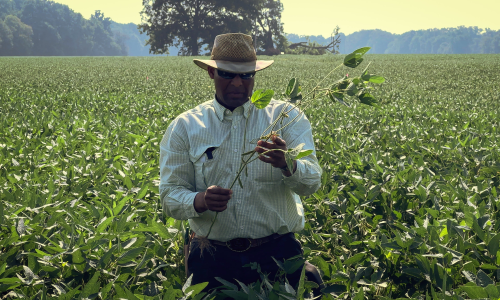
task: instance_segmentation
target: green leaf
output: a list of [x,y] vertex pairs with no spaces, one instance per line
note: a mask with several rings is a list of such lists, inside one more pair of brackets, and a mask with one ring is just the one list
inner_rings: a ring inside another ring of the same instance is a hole
[[488,298],[488,296],[489,296],[487,292],[484,288],[477,286],[463,286],[459,288],[468,295],[469,298],[474,299]]
[[302,269],[301,276],[300,275],[299,285],[297,291],[296,299],[303,299],[303,295],[305,291],[304,283],[305,279],[305,272],[306,266],[304,265]]
[[348,107],[350,107],[350,105],[346,102],[343,99],[343,94],[342,94],[338,92],[329,92],[328,95],[330,99],[334,102],[338,102]]
[[113,217],[107,218],[108,217],[104,217],[104,219],[98,226],[96,230],[97,233],[100,233],[106,229],[109,224],[113,221]]
[[272,90],[267,90],[265,91],[261,89],[254,92],[251,98],[251,102],[259,109],[263,109],[264,108],[271,102],[272,98],[274,95],[274,91]]
[[363,288],[360,288],[358,292],[354,298],[352,299],[355,300],[364,300],[364,295]]
[[337,284],[333,284],[333,285],[327,287],[320,291],[325,294],[333,293],[338,294],[339,294],[343,293],[347,291],[347,287],[344,285]]
[[285,261],[283,265],[284,269],[287,274],[292,274],[299,269],[299,268],[304,266],[305,260],[306,259],[296,259],[292,260],[289,260]]
[[113,208],[113,214],[114,216],[118,215],[126,203],[126,202],[132,198],[132,196],[127,196],[120,200],[116,206],[116,207]]
[[96,271],[93,276],[85,285],[83,289],[81,294],[79,295],[79,299],[82,299],[87,298],[91,295],[99,292],[100,285],[98,284],[98,280],[100,276],[100,272]]
[[488,250],[491,256],[496,254],[500,247],[500,233],[499,233],[493,237],[488,244]]
[[291,78],[289,82],[285,92],[285,95],[289,98],[293,91],[297,89],[296,80],[297,82],[296,78]]
[[379,108],[378,101],[374,96],[367,92],[365,92],[358,96],[358,98],[362,104],[371,106]]
[[23,282],[18,278],[13,277],[11,278],[4,278],[0,279],[0,283],[8,284],[17,283]]
[[185,294],[189,294],[192,291],[191,295],[189,296],[193,297],[200,293],[208,284],[208,282],[205,282],[190,286],[185,290]]
[[145,195],[146,197],[146,195],[148,191],[149,185],[146,184],[145,186],[141,188],[141,189],[138,193],[136,197],[138,199],[142,199]]
[[492,284],[491,284],[484,288],[485,290],[488,294],[490,299],[499,299],[500,297],[500,286],[496,286]]
[[236,291],[238,290],[238,287],[234,284],[219,277],[215,277],[216,280],[220,282],[225,286],[230,288]]
[[370,74],[367,73],[367,70],[361,77],[364,81],[368,81],[373,83],[380,84],[385,82],[385,78],[381,76]]
[[372,48],[369,47],[364,47],[358,49],[347,55],[344,59],[344,65],[351,68],[356,68],[363,60],[362,56]]
[[313,153],[313,150],[302,150],[295,158],[295,160],[297,160],[301,158],[305,157]]
[[365,254],[363,253],[358,253],[356,254],[345,261],[344,264],[345,265],[347,266],[358,262],[365,258]]
[[494,282],[484,271],[480,270],[477,273],[477,280],[476,284],[481,285],[479,286],[485,287],[491,284],[494,284]]
[[135,248],[128,251],[123,254],[118,258],[117,263],[122,264],[129,262],[135,259],[144,249],[143,247],[138,247],[140,248]]

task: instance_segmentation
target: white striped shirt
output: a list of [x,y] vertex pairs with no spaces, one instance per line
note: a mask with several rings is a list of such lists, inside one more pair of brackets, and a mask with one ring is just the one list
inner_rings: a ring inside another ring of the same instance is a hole
[[[213,99],[181,114],[168,126],[160,145],[160,195],[164,212],[169,216],[181,220],[189,219],[191,229],[199,235],[206,235],[215,216],[214,211],[196,212],[193,204],[196,193],[205,191],[209,186],[217,185],[228,189],[241,165],[241,155],[255,148],[257,140],[263,132],[279,115],[286,102],[274,100],[264,109],[258,109],[249,101],[232,112]],[[241,176],[243,190],[237,183],[232,187],[233,193],[225,211],[219,213],[209,238],[225,242],[234,238],[258,238],[277,233],[281,234],[300,231],[304,226],[304,209],[299,195],[308,195],[313,193],[320,187],[322,171],[314,153],[297,161],[297,169],[291,177],[284,176],[281,170],[259,160],[254,161],[248,165],[248,173]],[[281,136],[286,142],[289,149],[305,142],[304,150],[315,149],[310,124],[305,115],[301,114],[293,123],[281,132]],[[299,114],[298,108],[294,108],[285,120],[285,124]],[[213,147],[212,156],[205,151]]]

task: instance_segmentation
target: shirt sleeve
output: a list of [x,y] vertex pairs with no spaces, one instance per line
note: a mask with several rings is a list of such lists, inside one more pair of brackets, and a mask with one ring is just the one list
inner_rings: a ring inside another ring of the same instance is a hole
[[189,157],[189,149],[185,139],[181,139],[182,133],[182,126],[179,126],[178,120],[174,120],[167,129],[160,144],[160,197],[164,213],[168,216],[180,220],[185,220],[201,216],[194,210],[194,200],[197,193],[195,190],[195,182],[194,167]]
[[322,170],[316,157],[316,153],[313,138],[311,125],[304,113],[300,113],[298,108],[294,108],[289,114],[288,120],[292,120],[296,117],[295,121],[285,128],[283,134],[283,139],[286,141],[288,149],[294,148],[303,143],[305,144],[302,150],[313,150],[313,153],[297,160],[297,166],[296,170],[291,176],[287,177],[283,175],[283,178],[285,185],[298,195],[305,196],[315,193],[321,185],[321,180]]

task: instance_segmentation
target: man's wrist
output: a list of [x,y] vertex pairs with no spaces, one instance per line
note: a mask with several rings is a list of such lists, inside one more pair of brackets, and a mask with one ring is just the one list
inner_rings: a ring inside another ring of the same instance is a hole
[[293,162],[293,172],[288,168],[288,164],[284,167],[280,168],[282,172],[285,177],[289,177],[293,175],[297,168],[297,163],[295,159]]
[[208,210],[206,203],[204,199],[205,193],[203,192],[199,192],[201,193],[196,194],[193,204],[194,208],[197,213],[202,213]]

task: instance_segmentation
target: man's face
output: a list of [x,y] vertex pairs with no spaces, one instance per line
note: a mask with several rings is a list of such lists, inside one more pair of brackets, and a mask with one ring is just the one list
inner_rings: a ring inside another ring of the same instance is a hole
[[254,77],[243,79],[238,75],[231,79],[226,79],[222,77],[218,74],[217,70],[211,67],[207,68],[209,75],[214,81],[216,92],[217,97],[221,104],[227,108],[233,110],[247,102],[249,99],[253,90],[254,84]]

